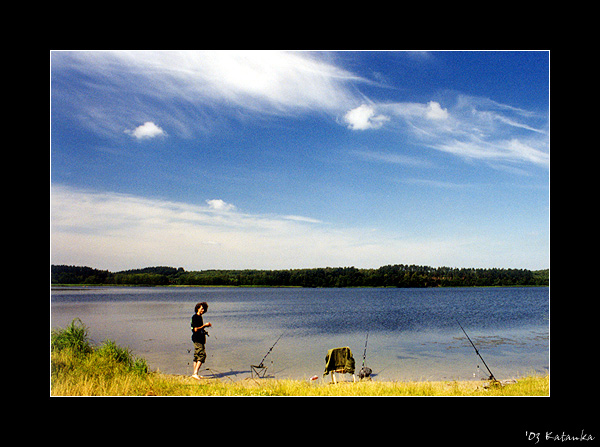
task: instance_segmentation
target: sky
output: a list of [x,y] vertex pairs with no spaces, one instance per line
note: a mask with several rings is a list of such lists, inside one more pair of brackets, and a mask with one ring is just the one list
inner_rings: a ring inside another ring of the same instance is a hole
[[549,266],[549,51],[315,51],[50,51],[51,102],[51,264],[85,265],[113,271],[163,265],[195,270],[216,269],[279,269],[350,266],[367,269],[396,263],[455,267],[544,269]]

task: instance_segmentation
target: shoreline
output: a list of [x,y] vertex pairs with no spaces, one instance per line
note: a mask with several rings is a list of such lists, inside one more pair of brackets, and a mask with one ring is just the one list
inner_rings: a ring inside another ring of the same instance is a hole
[[[442,381],[386,381],[368,380],[352,382],[352,380],[339,381],[333,385],[329,376],[312,381],[308,379],[300,380],[267,378],[263,379],[249,378],[234,382],[220,378],[196,380],[188,376],[161,375],[157,373],[157,386],[161,379],[173,385],[172,391],[179,389],[180,395],[225,396],[285,396],[292,397],[315,396],[381,396],[425,396],[437,396],[441,397],[454,396],[549,396],[549,376],[526,376],[515,379],[502,380],[499,384],[494,384],[487,380]],[[175,395],[173,394],[161,394],[160,385],[154,390],[149,390],[147,396]]]
[[214,377],[198,380],[186,375],[163,374],[159,370],[151,371],[145,359],[134,355],[129,349],[118,346],[114,341],[106,340],[98,346],[93,345],[88,335],[88,328],[79,320],[73,320],[69,327],[51,331],[51,350],[50,395],[55,396],[549,396],[549,376],[530,375],[496,384],[481,380],[409,381],[387,381],[369,380],[354,382],[346,375],[339,377],[345,379],[335,384],[331,384],[331,377],[320,375],[302,379],[248,378],[237,381],[226,375],[216,376],[220,373],[210,368],[203,368],[201,374],[208,370]]
[[249,378],[238,381],[230,381],[220,378],[193,379],[189,376],[165,374],[153,371],[145,377],[125,380],[115,377],[106,383],[100,383],[93,388],[90,383],[73,383],[69,386],[52,383],[51,396],[140,396],[173,397],[196,396],[259,397],[303,397],[310,396],[333,397],[358,396],[371,397],[391,397],[414,396],[432,397],[517,396],[533,396],[550,397],[549,376],[529,376],[503,381],[499,384],[493,384],[485,380],[445,381],[357,381],[340,381],[336,384],[331,383],[329,377],[313,381],[307,380],[281,379],[267,378],[263,379]]
[[542,287],[549,288],[549,285],[505,285],[483,286],[445,286],[423,287],[407,287],[385,286],[352,286],[330,287],[315,287],[293,286],[250,285],[179,285],[175,284],[163,285],[131,284],[51,284],[51,290],[84,290],[97,287],[116,288],[120,287],[127,288],[221,288],[275,288],[322,289],[367,289],[371,288],[378,289],[404,289],[450,289],[454,288],[458,289],[469,288],[525,288]]

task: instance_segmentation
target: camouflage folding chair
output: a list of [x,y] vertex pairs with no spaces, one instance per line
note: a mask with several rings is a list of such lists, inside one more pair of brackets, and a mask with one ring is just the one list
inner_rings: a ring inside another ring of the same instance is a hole
[[348,347],[340,347],[328,350],[325,360],[326,366],[325,364],[324,378],[327,374],[331,374],[332,379],[332,383],[336,384],[337,382],[334,373],[345,374],[352,374],[353,382],[356,382],[355,371],[355,361],[353,357],[351,349]]

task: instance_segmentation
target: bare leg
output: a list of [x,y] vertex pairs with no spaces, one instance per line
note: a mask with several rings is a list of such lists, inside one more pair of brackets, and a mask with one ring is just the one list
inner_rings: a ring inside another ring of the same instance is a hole
[[198,361],[196,362],[194,362],[194,369],[193,373],[195,376],[198,372],[202,364],[202,362]]

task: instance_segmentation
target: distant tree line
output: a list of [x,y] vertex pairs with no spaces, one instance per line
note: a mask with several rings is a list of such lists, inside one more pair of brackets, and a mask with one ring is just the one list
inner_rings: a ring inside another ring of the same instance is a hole
[[51,265],[51,284],[120,285],[141,285],[152,286],[175,285],[228,286],[261,286],[336,287],[416,287],[513,286],[549,286],[549,269],[533,271],[522,269],[497,269],[434,267],[401,264],[383,266],[376,269],[361,269],[349,267],[278,270],[220,270],[186,271],[182,268],[166,267],[162,266],[114,272],[87,267],[60,265]]

